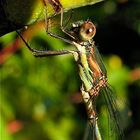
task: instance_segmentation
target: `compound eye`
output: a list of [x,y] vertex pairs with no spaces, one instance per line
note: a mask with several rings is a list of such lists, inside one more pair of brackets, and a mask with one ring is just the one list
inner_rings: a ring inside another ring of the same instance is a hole
[[93,29],[91,28],[90,28],[86,30],[86,34],[88,35],[93,33]]
[[88,21],[89,22],[85,22],[81,27],[80,31],[80,35],[83,41],[84,39],[84,41],[91,40],[93,38],[96,32],[96,28],[94,24],[92,22]]

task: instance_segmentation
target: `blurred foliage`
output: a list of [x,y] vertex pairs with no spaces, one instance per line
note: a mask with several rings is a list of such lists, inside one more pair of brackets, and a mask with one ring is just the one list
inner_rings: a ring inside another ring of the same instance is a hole
[[[15,33],[10,33],[0,38],[0,60],[1,64],[0,71],[0,128],[1,140],[39,140],[37,139],[46,140],[77,140],[82,139],[86,123],[86,111],[80,95],[80,87],[81,83],[78,74],[78,70],[73,58],[71,55],[59,56],[44,58],[35,58],[29,51]],[[140,4],[139,0],[117,0],[119,1],[110,0],[91,6],[80,8],[75,11],[70,22],[90,18],[97,26],[97,33],[95,39],[96,44],[99,46],[98,48],[103,57],[103,60],[106,66],[108,73],[109,82],[115,90],[116,92],[115,98],[121,115],[122,120],[121,124],[123,124],[127,140],[133,140],[131,139],[140,140],[140,113],[139,109],[140,105],[140,93],[139,95],[140,87],[140,55],[139,57],[140,49],[139,47],[140,43],[140,9],[139,11]],[[50,37],[46,34],[41,22],[38,24],[42,26],[35,25],[24,32],[23,35],[30,45],[32,47],[43,50],[48,49],[71,49],[72,46],[61,41]],[[106,129],[108,117],[104,108],[105,104],[101,95],[97,101],[100,128],[104,135],[107,135]],[[54,31],[61,34],[58,29]],[[66,14],[67,18],[71,13]]]

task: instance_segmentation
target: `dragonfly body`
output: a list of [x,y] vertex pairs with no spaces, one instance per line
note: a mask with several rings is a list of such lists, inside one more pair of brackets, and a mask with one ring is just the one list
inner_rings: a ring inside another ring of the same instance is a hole
[[[84,45],[76,44],[78,43],[74,42],[75,45],[78,50],[77,54],[73,53],[74,55],[74,57],[78,64],[79,68],[79,72],[84,88],[86,92],[87,90],[90,94],[90,96],[97,96],[100,89],[99,88],[106,86],[107,82],[107,77],[106,70],[102,62],[98,63],[97,59],[96,58],[96,52],[98,51],[93,41],[91,44],[89,42],[85,42],[83,43]],[[100,63],[102,66],[102,67],[99,65]],[[88,45],[85,45],[86,43]]]
[[[72,30],[72,34],[76,34],[80,34],[78,40],[74,41],[73,42],[78,51],[76,53],[74,50],[73,54],[75,59],[78,64],[79,69],[79,73],[82,83],[82,85],[81,90],[84,102],[86,106],[89,123],[90,131],[92,132],[84,139],[98,140],[102,140],[99,129],[97,121],[98,119],[96,109],[96,100],[99,95],[100,91],[103,90],[103,93],[105,97],[105,99],[108,104],[109,105],[108,110],[110,113],[110,119],[111,117],[114,122],[113,126],[116,134],[116,139],[120,139],[119,140],[123,138],[123,135],[121,127],[120,127],[117,114],[118,112],[116,105],[115,100],[112,99],[111,94],[113,93],[109,87],[107,80],[107,72],[97,48],[93,40],[96,30],[95,25],[90,21],[88,20],[86,21],[76,23],[73,28]],[[79,27],[79,28],[80,29],[76,30],[74,28],[76,28]],[[76,33],[73,33],[73,31],[76,31]]]
[[[86,37],[85,33],[83,38],[81,36],[82,40],[75,42],[72,43],[77,47],[78,52],[73,52],[74,57],[78,65],[79,69],[79,74],[82,81],[82,85],[81,90],[83,99],[86,106],[89,123],[90,127],[93,127],[92,132],[92,134],[95,140],[100,140],[102,139],[100,134],[98,126],[97,121],[96,107],[94,102],[99,94],[100,88],[104,87],[107,83],[106,72],[104,65],[102,64],[100,60],[101,67],[96,59],[97,57],[95,52],[98,51],[95,47],[94,41],[90,39],[95,35],[95,26],[93,29],[94,24],[89,21],[87,21],[80,24],[91,24],[91,27],[88,27],[88,25],[86,30],[90,30],[92,28],[90,35],[90,37]],[[88,40],[87,41],[84,37],[88,38]],[[84,138],[87,139],[89,138]]]

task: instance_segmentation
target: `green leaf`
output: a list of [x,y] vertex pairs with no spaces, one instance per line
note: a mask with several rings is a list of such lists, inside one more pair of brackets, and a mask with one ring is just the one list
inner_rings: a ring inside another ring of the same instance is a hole
[[[16,30],[25,26],[25,25],[29,25],[34,23],[38,21],[39,20],[44,19],[45,15],[45,8],[43,0],[19,0],[15,2],[15,0],[5,0],[0,3],[0,8],[1,12],[0,17],[1,22],[0,25],[0,36],[1,36],[9,32]],[[91,5],[101,1],[103,0],[73,0],[69,1],[65,0],[61,0],[60,2],[62,5],[65,11],[79,7],[85,6],[87,5]],[[47,16],[52,16],[55,12],[52,6],[53,5],[51,5],[47,3]],[[14,27],[11,27],[12,26]]]

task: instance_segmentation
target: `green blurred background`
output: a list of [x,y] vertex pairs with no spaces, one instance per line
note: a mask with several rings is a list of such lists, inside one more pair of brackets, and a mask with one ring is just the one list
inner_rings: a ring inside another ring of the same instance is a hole
[[[31,54],[22,41],[18,38],[17,34],[14,32],[6,35],[0,38],[0,100],[0,128],[1,140],[78,140],[82,139],[86,125],[86,120],[87,118],[85,108],[80,93],[80,88],[81,82],[78,75],[78,69],[74,61],[73,56],[69,55],[44,58],[36,58]],[[110,0],[103,2],[91,6],[87,6],[74,10],[71,21],[91,19],[97,25],[97,32],[94,40],[102,56],[108,72],[109,83],[113,86],[116,91],[117,103],[122,119],[122,123],[124,127],[124,132],[126,136],[126,140],[140,140],[140,73],[140,0],[116,0],[118,1]],[[61,41],[50,37],[46,34],[44,26],[42,22],[40,22],[26,30],[23,35],[31,47],[44,50],[47,49],[53,50],[66,49],[71,49],[72,46]],[[104,122],[106,115],[104,108],[105,105],[103,99],[99,97],[97,101],[101,130],[105,131],[107,126]],[[71,11],[65,15],[65,19],[70,16]],[[65,36],[58,30],[54,29],[55,32]]]

